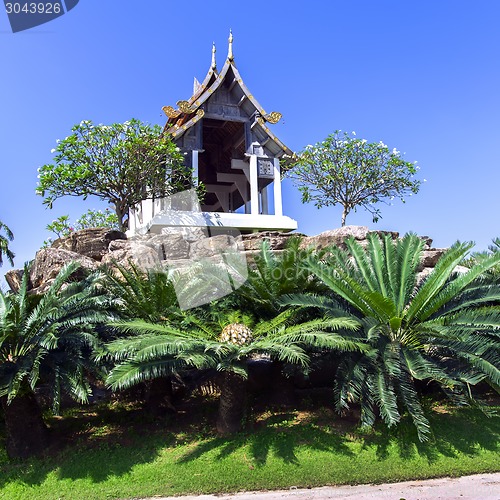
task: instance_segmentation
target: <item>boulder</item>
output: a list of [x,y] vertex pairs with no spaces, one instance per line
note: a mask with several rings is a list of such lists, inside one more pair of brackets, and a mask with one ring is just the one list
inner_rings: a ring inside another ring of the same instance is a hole
[[198,259],[215,256],[219,255],[226,252],[237,251],[240,249],[241,240],[226,234],[222,234],[198,240],[191,243],[189,251],[189,259]]
[[112,241],[109,246],[110,252],[104,255],[101,261],[102,263],[111,267],[116,263],[122,267],[129,268],[133,264],[143,270],[145,270],[158,267],[160,262],[158,255],[158,251],[148,246],[141,240],[130,240],[124,241]]
[[12,292],[16,293],[20,288],[24,273],[24,270],[15,269],[8,271],[5,275],[5,279]]
[[88,228],[73,233],[66,237],[58,239],[52,244],[52,248],[57,248],[74,252],[91,258],[100,261],[105,254],[107,254],[110,242],[116,240],[127,240],[125,233],[107,228]]
[[445,253],[447,249],[441,248],[443,249],[430,249],[422,251],[421,268],[430,267],[434,267],[437,263],[440,257]]
[[182,233],[178,232],[177,233],[163,234],[156,234],[147,239],[143,239],[142,243],[156,251],[158,255],[159,260],[171,260],[186,259],[189,257],[190,245]]
[[346,247],[345,240],[352,237],[361,245],[364,247],[367,245],[367,238],[370,233],[374,233],[380,236],[390,235],[393,240],[399,237],[399,232],[383,231],[371,231],[365,226],[345,226],[340,228],[323,232],[315,236],[305,237],[302,242],[301,246],[304,248],[308,247],[312,247],[315,249],[321,249],[333,245],[345,249]]
[[92,271],[96,270],[98,266],[98,262],[86,256],[67,250],[59,248],[43,248],[37,252],[30,270],[30,287],[34,293],[41,293],[45,291],[55,279],[62,267],[71,262],[76,261],[80,263],[82,269],[77,271],[76,278],[82,278],[84,274],[81,270],[85,271]]
[[264,232],[259,232],[243,235],[243,243],[245,251],[259,251],[263,240],[267,240],[272,250],[283,250],[291,237],[305,237],[305,235],[301,233],[286,233],[275,231],[262,231]]

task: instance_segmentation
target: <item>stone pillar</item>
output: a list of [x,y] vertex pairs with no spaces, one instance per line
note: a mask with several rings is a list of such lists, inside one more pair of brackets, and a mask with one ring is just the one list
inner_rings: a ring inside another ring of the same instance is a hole
[[259,215],[259,203],[258,180],[258,163],[256,155],[252,154],[250,157],[250,166],[249,170],[250,184],[250,213],[253,215]]
[[274,158],[274,184],[273,182],[274,188],[274,214],[278,216],[282,216],[283,214],[282,199],[281,180],[279,158]]

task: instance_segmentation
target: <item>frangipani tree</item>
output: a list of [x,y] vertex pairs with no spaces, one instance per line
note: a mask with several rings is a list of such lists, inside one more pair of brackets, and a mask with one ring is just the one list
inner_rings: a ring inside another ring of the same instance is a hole
[[168,135],[164,134],[158,125],[149,125],[134,119],[123,123],[114,123],[110,125],[95,125],[87,119],[72,128],[72,134],[60,141],[52,151],[55,155],[53,163],[42,166],[39,170],[39,181],[35,192],[44,197],[43,203],[51,209],[55,200],[64,196],[76,196],[86,198],[93,195],[112,204],[122,229],[127,229],[128,210],[143,199],[167,196],[186,188],[190,181],[190,173],[184,165],[182,156]]
[[336,131],[321,142],[308,146],[302,151],[287,173],[302,194],[302,202],[312,202],[317,208],[340,205],[343,209],[341,223],[344,227],[347,215],[359,206],[371,213],[375,223],[381,216],[380,211],[375,205],[381,202],[389,202],[396,197],[405,202],[405,196],[419,192],[421,182],[414,177],[418,169],[416,163],[411,163],[404,160],[401,153],[395,148],[391,151],[383,142],[371,143],[344,132]]

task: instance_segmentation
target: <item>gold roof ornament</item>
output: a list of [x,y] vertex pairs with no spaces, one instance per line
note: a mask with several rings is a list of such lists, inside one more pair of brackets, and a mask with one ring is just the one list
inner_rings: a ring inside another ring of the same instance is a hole
[[212,58],[211,67],[214,71],[216,68],[216,49],[215,42],[213,42],[212,51]]
[[230,28],[230,33],[228,41],[229,42],[228,51],[228,55],[227,57],[229,61],[233,61],[234,57],[233,56],[233,46],[232,48],[233,40],[233,36],[232,31]]

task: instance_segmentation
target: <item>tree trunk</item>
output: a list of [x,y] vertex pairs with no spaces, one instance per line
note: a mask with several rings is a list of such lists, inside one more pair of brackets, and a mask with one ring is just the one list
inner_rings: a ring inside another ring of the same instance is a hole
[[341,227],[344,227],[345,225],[346,218],[348,214],[348,209],[345,207],[344,207],[341,220]]
[[120,201],[113,201],[112,204],[113,204],[115,209],[115,213],[118,219],[120,225],[121,231],[125,232],[128,228],[128,217],[126,221],[123,220],[124,216],[129,214],[127,210],[122,208],[121,205]]
[[42,453],[49,444],[49,432],[43,420],[41,409],[36,400],[33,392],[28,392],[13,399],[10,404],[7,404],[7,398],[3,396],[2,401],[6,430],[6,450],[10,458],[25,458]]
[[175,412],[175,408],[172,402],[173,396],[172,384],[171,377],[165,377],[151,380],[148,385],[148,390],[145,403],[145,408],[152,413],[156,413],[161,412],[162,408],[166,408]]
[[224,435],[232,434],[241,430],[243,426],[243,422],[246,415],[247,393],[247,381],[242,377],[232,372],[224,372],[221,377],[220,387],[221,393],[218,412],[217,423],[217,430],[219,434]]
[[272,404],[287,406],[294,406],[297,402],[294,383],[292,378],[286,376],[284,372],[284,363],[280,361],[274,360],[272,367],[272,381],[270,385],[270,388],[272,392]]

